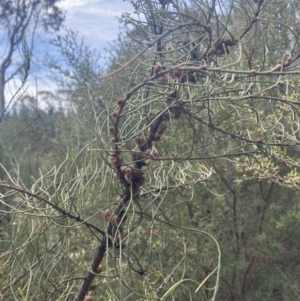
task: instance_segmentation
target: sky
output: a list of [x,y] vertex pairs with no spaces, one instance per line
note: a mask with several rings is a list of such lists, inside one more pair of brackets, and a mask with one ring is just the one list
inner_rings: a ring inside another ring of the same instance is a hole
[[87,43],[93,47],[100,50],[107,46],[107,42],[116,38],[119,31],[119,24],[117,17],[121,16],[123,12],[132,12],[133,8],[129,1],[117,0],[62,0],[60,5],[63,10],[67,11],[65,26],[79,32],[80,36],[84,36]]
[[[125,12],[133,12],[133,8],[129,1],[117,0],[61,0],[60,6],[66,13],[66,18],[64,23],[64,27],[78,32],[78,39],[84,38],[85,44],[95,49],[99,52],[103,51],[104,48],[109,46],[109,43],[116,39],[120,30],[120,25],[118,18]],[[47,48],[51,55],[55,56],[57,54],[51,46]],[[43,58],[44,50],[43,48],[41,58]],[[42,81],[39,85],[46,85]],[[63,34],[63,30],[59,33]],[[47,81],[48,85],[49,81]]]
[[[108,47],[110,42],[116,39],[120,30],[120,25],[118,18],[125,12],[129,13],[133,12],[133,8],[129,1],[117,0],[61,0],[59,5],[65,12],[66,18],[64,23],[64,27],[78,32],[78,39],[84,38],[85,44],[90,46],[100,52],[106,47]],[[49,70],[45,69],[43,62],[46,51],[53,56],[58,56],[54,48],[49,43],[50,36],[43,33],[36,39],[34,54],[34,59],[28,80],[22,92],[26,92],[32,95],[36,95],[36,92],[42,90],[49,90],[53,91],[57,88],[53,82],[48,77]],[[16,80],[7,85],[6,93],[6,99],[9,99],[14,90],[19,86],[19,82]],[[58,34],[63,34],[63,30]]]

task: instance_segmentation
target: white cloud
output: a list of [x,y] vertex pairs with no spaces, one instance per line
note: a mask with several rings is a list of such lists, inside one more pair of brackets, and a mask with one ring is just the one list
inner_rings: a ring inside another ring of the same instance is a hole
[[[65,27],[74,31],[78,31],[79,37],[85,37],[85,43],[100,52],[112,41],[117,38],[120,25],[117,18],[121,16],[123,12],[133,12],[133,7],[128,1],[118,0],[61,0],[60,6],[66,13]],[[46,51],[50,52],[51,54],[55,55],[55,49],[48,44],[49,35],[40,34],[34,52],[34,63],[32,64],[28,80],[24,87],[18,93],[19,96],[28,93],[31,95],[36,95],[37,91],[46,90],[55,91],[56,85],[47,78],[47,71],[43,65],[43,58]],[[5,91],[8,102],[21,85],[19,79],[15,79],[7,84]],[[3,46],[0,49],[4,51]]]
[[123,12],[133,12],[133,7],[129,2],[125,2],[121,0],[109,0],[111,1],[103,0],[63,0],[63,7],[67,10],[65,26],[79,32],[79,35],[86,37],[86,42],[95,48],[100,50],[102,48],[106,46],[107,42],[111,41],[116,38],[119,32],[119,23],[117,18],[121,16]]
[[59,7],[61,7],[63,9],[72,9],[72,8],[81,6],[87,3],[89,1],[83,0],[63,0],[59,3]]

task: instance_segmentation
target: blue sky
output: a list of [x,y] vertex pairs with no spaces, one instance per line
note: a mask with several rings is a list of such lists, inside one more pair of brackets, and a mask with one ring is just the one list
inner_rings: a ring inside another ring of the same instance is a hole
[[[90,46],[100,52],[106,47],[108,47],[110,42],[117,38],[118,34],[120,31],[120,25],[118,18],[125,12],[133,12],[133,8],[129,1],[117,0],[62,0],[60,6],[66,13],[66,17],[64,25],[67,29],[71,29],[78,32],[78,38],[80,39],[84,37],[85,44]],[[51,46],[49,48],[48,41],[45,41],[45,46],[48,45],[46,49],[51,55],[56,56],[57,54]],[[53,85],[54,84],[46,80],[39,81],[41,86]],[[45,52],[42,48],[39,55],[42,60]],[[63,34],[63,29],[59,34]]]
[[[64,25],[67,28],[78,32],[78,38],[85,38],[85,43],[100,52],[106,47],[108,47],[109,43],[116,39],[120,30],[120,25],[118,19],[124,12],[133,12],[133,8],[129,1],[117,0],[61,0],[60,6],[66,13],[66,19]],[[23,90],[32,95],[36,94],[37,90],[49,90],[53,91],[57,88],[54,83],[50,81],[47,75],[49,71],[45,69],[43,62],[46,51],[54,56],[58,55],[53,47],[49,46],[49,39],[56,37],[43,34],[42,32],[37,38],[35,42],[34,59],[28,80]],[[14,80],[6,86],[6,99],[9,99],[19,85],[18,80]],[[0,47],[0,52],[5,49],[3,43]],[[63,34],[63,29],[60,33]],[[1,30],[0,35],[1,38]],[[1,60],[1,52],[0,57]]]
[[79,32],[80,36],[85,36],[86,43],[99,50],[106,46],[108,41],[111,41],[116,38],[119,30],[119,24],[117,18],[121,16],[122,12],[132,12],[133,8],[129,1],[117,0],[62,0],[60,6],[67,12],[65,26]]
[[[120,25],[118,18],[125,12],[132,12],[133,8],[129,1],[117,0],[63,0],[60,2],[60,6],[66,13],[66,19],[64,25],[67,29],[71,29],[78,32],[78,37],[80,40],[83,36],[85,43],[101,53],[104,47],[108,47],[109,43],[116,39],[120,30]],[[57,55],[51,47],[48,47],[48,52],[50,48],[51,55]],[[63,30],[61,32],[63,35]]]

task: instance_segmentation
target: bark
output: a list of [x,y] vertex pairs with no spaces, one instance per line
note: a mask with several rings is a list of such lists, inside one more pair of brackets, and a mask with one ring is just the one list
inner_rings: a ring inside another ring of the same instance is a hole
[[5,105],[5,97],[4,90],[5,86],[4,71],[2,67],[0,70],[0,123],[1,123],[3,115],[4,115]]
[[88,292],[90,286],[95,276],[96,271],[104,256],[106,252],[106,247],[105,236],[103,236],[103,238],[102,242],[97,249],[96,252],[95,256],[92,262],[91,268],[94,273],[90,272],[87,272],[87,273],[79,291],[76,296],[74,300],[75,301],[80,301],[84,300],[85,297]]

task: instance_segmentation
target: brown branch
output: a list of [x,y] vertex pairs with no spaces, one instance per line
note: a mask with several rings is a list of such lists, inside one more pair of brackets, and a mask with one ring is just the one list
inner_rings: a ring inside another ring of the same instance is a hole
[[[126,178],[122,168],[122,161],[120,157],[120,152],[118,144],[118,129],[120,121],[120,117],[125,107],[126,103],[130,98],[132,94],[145,84],[145,81],[127,92],[124,98],[117,100],[119,108],[115,115],[115,123],[113,127],[113,134],[114,136],[112,141],[115,145],[113,155],[115,158],[114,162],[115,166],[111,166],[116,168],[117,174],[123,188],[123,197],[117,207],[114,211],[113,215],[123,222],[126,218],[125,208],[131,198],[135,198],[135,193],[139,194],[139,189],[141,185],[137,183],[138,177],[143,177],[142,173],[138,173],[135,177],[134,170],[141,170],[144,165],[140,162],[146,159],[140,159],[135,162],[131,178],[130,179]],[[112,245],[114,239],[115,221],[111,218],[110,218],[107,225],[106,234],[103,235],[102,241],[97,250],[95,257],[92,262],[91,267],[92,271],[88,271],[82,284],[80,289],[75,298],[74,301],[82,301],[86,295],[91,284],[95,276],[95,273],[99,265],[105,256],[107,248],[107,242]],[[148,138],[144,144],[139,146],[142,153],[145,152],[152,147],[152,143],[154,140],[157,133],[161,135],[160,129],[163,119],[162,115],[159,113],[157,118],[150,127]],[[124,69],[126,64],[124,66],[115,71],[113,75]],[[154,74],[150,79],[159,77],[159,74]],[[110,72],[106,77],[112,76]]]
[[267,202],[272,190],[274,186],[275,182],[272,182],[269,188],[266,196],[265,197],[263,191],[262,187],[262,183],[260,180],[259,184],[260,190],[262,197],[262,207],[260,219],[259,226],[259,234],[263,233],[262,232],[262,225],[264,220],[266,209]]
[[261,7],[264,1],[265,0],[259,0],[258,7],[253,19],[252,20],[248,26],[240,36],[240,41],[247,33],[247,32],[251,30],[251,29],[257,21],[259,19],[257,19],[261,11]]
[[181,24],[167,31],[163,34],[158,37],[151,42],[148,42],[146,47],[139,53],[122,66],[119,68],[105,75],[100,77],[99,79],[102,80],[109,78],[116,75],[122,71],[133,62],[140,56],[145,53],[148,49],[154,45],[164,37],[178,29],[184,28],[186,26],[190,26],[190,24],[188,23],[186,24]]
[[240,300],[242,301],[243,299],[243,298],[245,291],[246,280],[251,268],[256,257],[256,255],[253,255],[250,260],[250,261],[247,266],[246,270],[244,274],[241,288],[240,296]]
[[106,237],[104,234],[103,237],[102,241],[96,251],[96,253],[91,265],[91,271],[88,271],[85,277],[80,289],[77,294],[74,300],[75,301],[83,301],[96,274],[98,268],[104,257],[106,253]]
[[235,258],[237,261],[240,252],[240,248],[239,237],[237,222],[237,201],[238,203],[236,192],[234,188],[232,187],[231,186],[227,180],[223,175],[218,169],[211,159],[209,160],[214,169],[222,181],[231,193],[232,195],[233,201],[232,205],[233,215],[233,220],[234,236],[236,243],[236,254]]
[[100,229],[92,224],[86,221],[79,216],[75,216],[65,210],[61,208],[55,204],[31,192],[20,187],[18,187],[2,183],[0,183],[0,186],[9,189],[11,189],[20,193],[23,193],[30,196],[34,198],[36,198],[45,203],[60,213],[64,216],[66,216],[74,220],[75,221],[83,224],[90,228],[92,228],[103,235],[105,232]]

